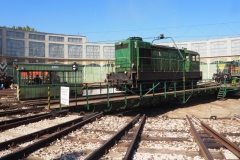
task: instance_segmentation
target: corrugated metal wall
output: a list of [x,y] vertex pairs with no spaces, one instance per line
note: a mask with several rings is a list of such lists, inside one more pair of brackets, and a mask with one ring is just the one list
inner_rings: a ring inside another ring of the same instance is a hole
[[89,64],[91,65],[86,65],[84,68],[84,83],[91,83],[100,82],[104,82],[106,78],[106,74],[110,72],[114,72],[115,71],[115,67],[114,69],[113,65],[107,65],[101,66],[97,64]]
[[202,72],[202,79],[204,80],[205,79],[209,79],[208,76],[208,65],[206,64],[202,64],[200,65],[200,69]]

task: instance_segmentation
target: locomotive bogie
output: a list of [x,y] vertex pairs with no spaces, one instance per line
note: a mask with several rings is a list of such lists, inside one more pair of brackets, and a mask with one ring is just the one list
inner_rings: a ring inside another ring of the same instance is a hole
[[110,73],[112,74],[108,74],[107,77],[109,83],[118,84],[125,84],[132,85],[133,83],[134,78],[135,80],[135,75],[137,74],[131,73]]

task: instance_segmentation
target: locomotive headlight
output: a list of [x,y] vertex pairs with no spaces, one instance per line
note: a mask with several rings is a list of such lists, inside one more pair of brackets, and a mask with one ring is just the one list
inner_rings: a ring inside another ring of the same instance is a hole
[[132,69],[134,67],[134,63],[132,63]]

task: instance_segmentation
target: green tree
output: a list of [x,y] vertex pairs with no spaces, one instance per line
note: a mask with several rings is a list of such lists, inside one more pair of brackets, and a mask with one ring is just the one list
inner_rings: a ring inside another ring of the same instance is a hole
[[18,27],[14,26],[11,28],[21,30],[30,31],[36,32],[38,31],[34,28],[32,28],[27,25],[26,27],[16,26]]

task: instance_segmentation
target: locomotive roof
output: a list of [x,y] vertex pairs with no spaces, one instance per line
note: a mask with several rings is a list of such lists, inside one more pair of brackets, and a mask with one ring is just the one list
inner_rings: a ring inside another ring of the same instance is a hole
[[[167,49],[178,49],[175,47],[170,47],[165,45],[161,45],[151,44],[151,47],[154,48],[159,48],[159,47]],[[180,50],[184,50],[185,49],[177,48]]]
[[[152,44],[150,45],[154,48],[162,47],[160,48],[171,49],[177,49],[176,47],[171,47],[164,45],[160,45]],[[193,54],[199,55],[199,53],[195,51],[189,50],[186,49],[189,53],[190,51],[192,55]],[[183,49],[179,48],[178,49],[183,51],[184,50],[186,50],[182,48]]]
[[126,40],[137,40],[142,41],[144,40],[140,37],[130,37]]
[[[171,49],[173,50],[177,49],[176,47],[171,47],[166,45],[152,44],[153,43],[143,41],[142,37],[129,37],[129,38],[125,40],[126,42],[126,40],[135,41],[140,41],[144,43],[149,43],[152,48],[158,48],[161,47],[159,48]],[[183,51],[186,50],[189,52],[191,52],[191,54],[194,54],[199,55],[199,53],[191,50],[189,50],[182,48],[178,48],[179,50]],[[120,43],[118,42],[114,43],[116,44]]]

